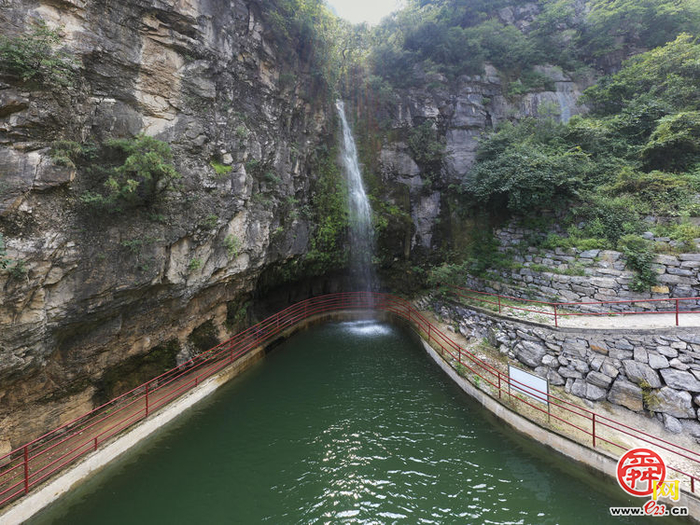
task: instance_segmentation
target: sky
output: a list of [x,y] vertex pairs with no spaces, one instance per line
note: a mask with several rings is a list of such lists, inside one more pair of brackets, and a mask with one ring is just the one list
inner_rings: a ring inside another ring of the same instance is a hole
[[334,8],[339,16],[353,23],[367,22],[371,24],[376,24],[385,16],[398,9],[402,0],[327,0],[327,3]]

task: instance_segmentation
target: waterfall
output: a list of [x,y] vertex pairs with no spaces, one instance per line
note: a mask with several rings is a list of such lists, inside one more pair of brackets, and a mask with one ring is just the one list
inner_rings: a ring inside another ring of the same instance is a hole
[[374,280],[372,265],[372,258],[374,250],[374,233],[372,224],[371,207],[363,183],[355,142],[345,114],[344,103],[337,100],[336,106],[342,125],[343,138],[341,151],[342,165],[348,184],[348,205],[350,229],[350,272],[358,290],[363,291],[372,291]]

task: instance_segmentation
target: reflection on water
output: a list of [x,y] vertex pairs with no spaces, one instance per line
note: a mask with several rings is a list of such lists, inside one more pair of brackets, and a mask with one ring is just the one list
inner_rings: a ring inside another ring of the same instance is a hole
[[[270,354],[264,361],[134,453],[121,460],[39,517],[34,523],[96,524],[155,523],[300,523],[425,524],[480,523],[506,524],[555,523],[631,523],[609,517],[608,506],[627,503],[600,492],[597,484],[585,484],[561,471],[575,466],[542,460],[547,455],[511,439],[512,433],[491,425],[478,405],[470,401],[425,356],[420,343],[400,329],[370,320],[323,325],[299,334]],[[614,486],[613,496],[623,492]]]

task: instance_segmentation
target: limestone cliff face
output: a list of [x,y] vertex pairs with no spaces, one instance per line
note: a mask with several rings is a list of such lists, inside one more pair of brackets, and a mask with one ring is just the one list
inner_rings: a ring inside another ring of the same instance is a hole
[[[0,453],[95,406],[106,394],[118,392],[104,375],[133,357],[168,347],[182,361],[194,348],[197,334],[220,340],[244,318],[244,305],[262,272],[306,252],[311,228],[301,208],[308,206],[312,182],[311,153],[333,133],[332,113],[308,71],[308,65],[292,51],[272,44],[261,14],[262,2],[238,0],[126,0],[118,2],[103,0],[3,0],[0,4],[0,34],[20,34],[39,18],[62,31],[64,48],[76,58],[78,76],[73,89],[32,88],[10,77],[0,77],[0,226],[10,258],[24,263],[26,272],[0,272]],[[118,213],[88,211],[78,197],[95,184],[89,171],[57,164],[49,154],[51,142],[61,139],[85,143],[146,133],[172,144],[181,185],[154,207]],[[225,167],[217,174],[211,163]]]
[[[464,180],[475,161],[479,140],[482,135],[505,121],[517,121],[526,117],[552,116],[566,122],[573,116],[587,110],[577,103],[582,91],[594,82],[593,77],[575,78],[554,66],[535,66],[533,70],[548,79],[548,88],[520,94],[510,94],[504,73],[486,63],[483,74],[475,76],[462,76],[452,81],[439,74],[425,74],[420,86],[395,90],[389,100],[366,107],[363,99],[357,101],[358,113],[362,119],[369,113],[389,131],[383,135],[381,147],[376,148],[376,165],[384,185],[392,189],[387,192],[393,196],[393,202],[411,215],[412,224],[402,247],[394,246],[395,253],[409,253],[415,250],[428,252],[441,246],[449,232],[445,232],[450,215],[447,199],[450,185],[458,185]],[[437,138],[444,145],[444,156],[441,168],[430,174],[421,165],[405,139],[410,130],[427,122],[435,129]],[[499,20],[526,32],[540,9],[535,3],[501,9],[498,13]]]

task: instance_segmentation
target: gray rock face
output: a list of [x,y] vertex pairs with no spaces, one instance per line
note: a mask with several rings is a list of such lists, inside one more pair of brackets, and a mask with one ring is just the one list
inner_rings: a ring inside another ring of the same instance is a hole
[[643,410],[643,401],[641,388],[621,377],[618,377],[613,384],[608,394],[607,399],[612,403],[620,405],[637,412]]
[[652,388],[658,388],[662,386],[658,373],[648,365],[635,361],[625,360],[627,361],[623,361],[623,365],[625,373],[630,380],[638,384],[647,384]]
[[[247,302],[261,275],[274,268],[297,263],[308,250],[314,227],[302,209],[313,210],[312,154],[334,134],[333,109],[323,96],[308,97],[318,82],[305,72],[310,65],[292,49],[280,50],[270,38],[276,32],[260,15],[264,3],[258,0],[225,2],[130,0],[109,3],[72,1],[40,3],[1,2],[0,34],[12,37],[42,16],[51,27],[61,26],[66,50],[79,66],[75,89],[33,88],[0,74],[0,229],[11,257],[26,263],[27,275],[15,280],[0,271],[0,419],[3,433],[14,445],[37,436],[57,424],[56,414],[92,410],[93,393],[103,374],[126,358],[144,355],[152,348],[174,338],[181,344],[198,325],[211,320],[221,337],[228,336],[226,313]],[[79,196],[104,188],[86,169],[57,165],[48,148],[56,140],[87,142],[134,136],[140,132],[170,143],[181,184],[154,205],[117,214],[84,209]],[[211,163],[230,166],[228,173],[217,173]],[[290,85],[281,75],[297,68]],[[81,393],[65,385],[86,385]]]
[[668,368],[660,371],[662,377],[667,385],[674,389],[690,391],[691,392],[700,392],[700,381],[688,372]]
[[652,395],[652,401],[648,408],[654,411],[659,412],[680,418],[695,418],[695,412],[691,403],[691,396],[686,392],[678,391],[668,387],[664,387]]

